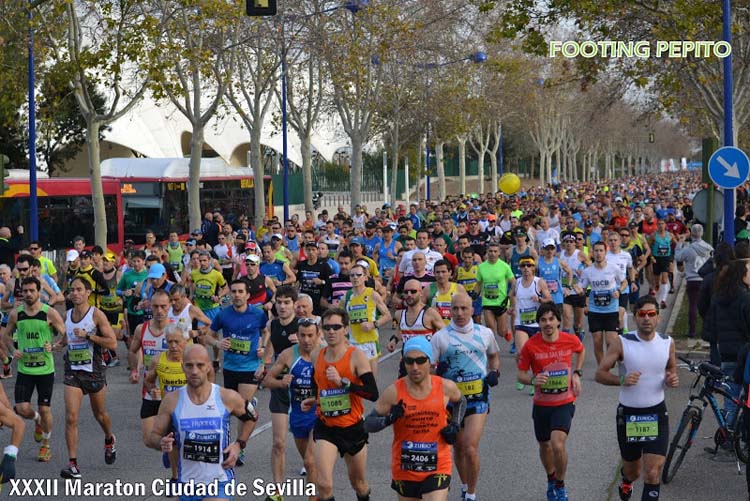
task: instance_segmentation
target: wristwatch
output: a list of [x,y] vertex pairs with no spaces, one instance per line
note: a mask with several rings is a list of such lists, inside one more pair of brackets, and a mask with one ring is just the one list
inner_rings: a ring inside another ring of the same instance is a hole
[[237,440],[236,438],[236,442],[240,447],[241,449],[245,449],[246,447],[246,441],[238,438]]
[[582,377],[583,373],[582,370],[578,369],[577,369],[572,372],[580,377]]
[[349,389],[351,382],[348,378],[344,377],[345,378],[341,378],[341,387],[344,389]]

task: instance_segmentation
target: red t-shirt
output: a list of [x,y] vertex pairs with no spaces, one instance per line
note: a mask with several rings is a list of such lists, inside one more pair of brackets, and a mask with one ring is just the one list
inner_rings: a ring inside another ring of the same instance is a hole
[[535,387],[534,404],[542,406],[559,406],[576,401],[571,385],[572,367],[571,363],[573,353],[581,353],[584,348],[578,337],[561,331],[559,337],[555,342],[546,342],[541,333],[532,336],[524,345],[518,361],[518,369],[524,371],[531,369],[534,376],[544,371],[549,373],[548,382],[542,387]]

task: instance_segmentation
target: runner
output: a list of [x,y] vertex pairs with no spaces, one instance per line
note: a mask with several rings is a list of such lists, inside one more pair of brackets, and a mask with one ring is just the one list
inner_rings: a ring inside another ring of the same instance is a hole
[[537,273],[545,282],[552,298],[553,303],[562,317],[564,299],[563,276],[568,276],[572,274],[571,270],[566,263],[556,256],[557,246],[553,239],[546,239],[542,244],[542,255],[538,262]]
[[[665,461],[669,440],[669,422],[664,393],[664,385],[675,389],[679,384],[675,353],[675,345],[671,337],[660,334],[656,330],[659,323],[659,305],[653,296],[644,296],[639,299],[635,306],[636,331],[614,339],[596,372],[596,381],[602,384],[621,387],[616,419],[618,440],[623,464],[621,472],[622,482],[619,488],[620,500],[630,500],[634,484],[643,470],[644,486],[641,500],[659,500],[661,470]],[[617,362],[621,363],[625,375],[620,376],[610,372]]]
[[[515,278],[510,266],[500,259],[500,249],[498,243],[492,242],[488,245],[487,254],[487,260],[478,266],[476,290],[481,291],[482,303],[482,310],[484,314],[485,325],[500,338],[504,337],[510,343],[513,337],[508,327],[507,313],[509,305],[508,291],[515,290]],[[514,343],[511,347],[511,353],[515,353]]]
[[[409,369],[408,377],[401,378],[386,388],[365,420],[367,432],[377,432],[392,424],[394,428],[391,459],[392,489],[398,493],[399,499],[412,498],[434,501],[443,501],[447,500],[453,465],[450,446],[456,443],[466,408],[466,400],[454,382],[430,374],[430,364],[433,360],[431,343],[423,337],[418,336],[410,339],[405,343],[404,352],[405,363]],[[449,418],[446,405],[450,402],[454,408]]]
[[630,253],[622,249],[622,241],[619,231],[609,231],[607,239],[609,249],[606,255],[607,262],[618,266],[622,275],[627,279],[627,285],[618,298],[619,310],[618,333],[622,334],[627,331],[627,311],[630,295],[633,290],[638,288],[635,278],[636,278],[634,264],[632,257]]
[[[283,421],[284,427],[279,427],[283,437],[284,447],[280,448],[281,458],[280,478],[276,477],[276,464],[274,456],[277,452],[276,425],[275,417],[283,415],[279,413],[271,416],[274,427],[274,448],[272,452],[275,482],[283,482],[285,478],[284,473],[284,453],[287,424],[294,438],[297,449],[302,458],[308,481],[312,483],[316,483],[316,468],[312,435],[316,420],[315,407],[303,413],[300,403],[313,395],[313,371],[312,352],[320,345],[320,334],[317,319],[302,318],[293,320],[298,326],[296,337],[298,342],[283,350],[270,370],[264,384],[272,391],[272,399],[283,391],[286,395],[288,414]],[[290,299],[286,293],[284,299]]]
[[[171,306],[167,314],[169,321],[184,324],[190,330],[191,338],[205,345],[205,339],[203,335],[212,321],[196,306],[192,304],[187,296],[187,292],[184,286],[179,284],[174,284],[169,291],[169,295]],[[199,323],[204,325],[199,329],[193,329]]]
[[[230,290],[232,305],[222,310],[212,321],[207,338],[207,343],[224,350],[224,387],[236,391],[246,400],[252,401],[265,368],[260,362],[265,354],[265,347],[260,344],[261,331],[265,328],[268,320],[265,311],[247,305],[249,294],[246,280],[236,279],[230,284]],[[238,466],[244,465],[244,448],[238,459]],[[219,340],[219,331],[221,331],[223,339]]]
[[[497,386],[500,366],[499,349],[491,329],[473,323],[471,298],[464,293],[453,297],[451,306],[452,318],[451,323],[432,337],[431,342],[434,358],[438,363],[437,374],[455,382],[468,402],[466,413],[454,450],[456,464],[462,484],[462,498],[471,501],[476,500],[476,490],[480,469],[479,443],[490,408],[489,387]],[[498,252],[497,245],[489,247]]]
[[321,320],[327,347],[314,351],[310,359],[315,361],[314,382],[317,387],[317,396],[302,401],[301,410],[308,413],[317,402],[318,419],[315,424],[313,434],[315,442],[314,452],[317,469],[317,494],[320,501],[331,501],[333,497],[333,476],[337,453],[345,459],[350,482],[359,501],[370,501],[370,489],[366,477],[367,442],[368,435],[364,428],[362,399],[377,401],[378,389],[367,357],[360,349],[347,345],[346,336],[349,317],[345,310],[338,308],[326,310],[323,314]]
[[[7,325],[2,331],[2,337],[8,345],[18,342],[12,357],[18,361],[18,372],[15,388],[15,412],[25,419],[33,419],[35,423],[34,440],[41,444],[37,461],[48,462],[51,458],[50,442],[53,420],[50,406],[54,383],[54,361],[52,351],[52,343],[54,334],[62,334],[66,332],[65,323],[57,311],[40,302],[40,292],[41,288],[39,280],[33,277],[25,277],[21,283],[23,302],[10,312]],[[37,392],[37,403],[38,411],[34,410],[31,404],[31,398],[35,388]]]
[[95,307],[89,305],[89,296],[92,292],[90,283],[82,277],[77,277],[72,281],[70,299],[74,305],[73,309],[67,311],[65,323],[66,335],[53,345],[58,350],[66,346],[65,361],[64,391],[66,415],[65,431],[69,462],[68,467],[60,472],[61,477],[71,479],[81,479],[81,471],[77,462],[79,433],[78,428],[80,407],[84,396],[89,396],[93,415],[104,432],[105,464],[112,465],[116,460],[116,440],[111,428],[111,421],[106,409],[106,367],[102,357],[104,350],[117,348],[117,339],[105,314]]
[[[585,348],[576,336],[560,331],[561,317],[559,310],[553,304],[545,303],[536,311],[536,322],[540,325],[541,335],[534,336],[522,347],[519,359],[517,380],[522,385],[530,384],[535,389],[532,416],[536,438],[539,444],[541,461],[547,475],[547,501],[568,501],[565,482],[568,459],[566,448],[566,444],[575,411],[575,400],[580,395],[582,371],[585,355]],[[575,361],[571,360],[576,353]]]
[[450,307],[452,298],[458,294],[467,294],[463,286],[451,281],[453,273],[453,267],[449,261],[442,259],[435,263],[433,270],[436,280],[437,281],[422,289],[422,299],[425,304],[436,309],[443,320],[445,326],[449,325],[451,316]]
[[[207,317],[213,321],[221,310],[220,303],[222,297],[226,295],[227,291],[227,283],[224,279],[223,275],[213,267],[211,255],[206,251],[201,251],[198,256],[199,262],[199,268],[191,272],[191,291],[194,302],[204,313]],[[214,347],[213,354],[213,368],[217,373],[220,367],[219,362],[219,350]]]
[[582,251],[576,248],[576,237],[575,233],[568,233],[563,233],[563,251],[560,256],[561,262],[565,263],[569,270],[563,282],[564,291],[563,320],[563,329],[567,332],[574,332],[578,335],[579,339],[583,340],[584,334],[583,324],[584,316],[584,309],[586,302],[585,294],[579,294],[575,287],[579,282],[581,273],[590,263],[587,255]]
[[649,244],[651,248],[653,256],[653,274],[654,280],[649,282],[655,290],[655,294],[661,308],[666,309],[666,302],[669,292],[669,273],[673,258],[673,245],[677,244],[677,239],[670,233],[666,229],[666,221],[663,219],[657,219],[656,231],[648,237]]
[[[219,481],[219,495],[210,499],[227,500],[232,499],[225,491],[227,483],[235,479],[234,467],[241,451],[245,447],[257,420],[257,413],[252,404],[235,392],[210,383],[211,360],[204,346],[194,345],[186,348],[182,365],[187,378],[187,385],[167,394],[160,408],[147,442],[148,447],[168,453],[177,448],[179,479],[171,494],[181,496],[180,485],[190,481],[200,486]],[[236,441],[230,444],[229,428],[231,415],[238,417],[242,423]],[[203,497],[179,496],[183,499],[201,499]]]
[[[14,479],[16,475],[16,463],[18,452],[22,442],[25,429],[25,425],[21,416],[15,413],[2,386],[0,384],[0,423],[11,430],[11,435],[10,444],[4,448],[2,462],[0,462],[0,483],[7,483]],[[5,353],[3,349],[0,352]]]
[[[162,401],[165,395],[187,385],[187,379],[182,366],[183,354],[191,338],[189,326],[179,323],[171,323],[165,329],[164,335],[167,343],[167,350],[163,352],[157,357],[153,357],[144,379],[147,390],[155,400]],[[166,454],[165,465],[171,467],[171,477],[170,482],[176,483],[179,476],[178,466],[179,462],[177,451],[173,450],[170,454]]]
[[365,285],[366,269],[358,264],[353,266],[350,272],[350,277],[352,284],[351,290],[347,292],[342,301],[343,305],[349,316],[350,334],[350,343],[364,352],[370,363],[372,375],[377,379],[378,362],[381,352],[378,329],[388,325],[391,321],[391,315],[385,303],[379,293]]
[[581,295],[587,287],[591,287],[587,303],[589,327],[593,337],[595,357],[599,365],[604,355],[604,344],[605,338],[608,347],[617,336],[617,332],[619,320],[619,299],[620,295],[627,285],[626,277],[621,273],[619,266],[606,262],[606,246],[603,241],[599,241],[594,244],[592,251],[594,260],[594,264],[584,269],[579,283],[576,287],[576,291]]
[[[130,340],[135,334],[136,327],[142,323],[143,319],[143,311],[135,309],[140,299],[136,292],[140,286],[146,279],[148,271],[145,267],[145,252],[141,250],[131,250],[129,262],[131,266],[122,275],[116,289],[117,295],[123,298],[126,314],[125,318],[128,328],[123,331],[123,338],[127,347],[130,345]],[[134,368],[130,365],[129,370]]]
[[[108,293],[101,296],[101,301],[100,308],[106,317],[114,333],[117,341],[122,339],[122,330],[124,321],[123,306],[122,300],[116,293],[120,275],[116,266],[117,257],[113,252],[107,251],[103,257],[103,264],[102,275],[107,284]],[[115,348],[105,350],[103,355],[105,363],[110,367],[119,366],[120,362]]]
[[313,306],[315,314],[318,315],[323,311],[320,303],[323,291],[332,273],[328,264],[318,259],[318,248],[314,241],[305,244],[304,248],[307,259],[297,264],[296,279],[300,286],[300,292],[307,294],[313,299]]

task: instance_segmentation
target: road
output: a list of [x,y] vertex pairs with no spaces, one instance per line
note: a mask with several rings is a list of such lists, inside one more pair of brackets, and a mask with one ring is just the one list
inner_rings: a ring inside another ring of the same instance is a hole
[[[491,392],[491,412],[481,444],[482,468],[478,491],[479,500],[545,500],[546,479],[539,460],[531,422],[531,396],[515,391],[515,370],[513,360],[503,340],[500,385]],[[108,406],[118,440],[118,458],[115,465],[104,465],[103,436],[85,401],[80,420],[80,450],[78,459],[84,482],[112,486],[115,481],[144,484],[146,496],[108,495],[93,496],[89,499],[159,499],[151,490],[151,481],[168,476],[168,471],[161,466],[161,453],[145,448],[141,441],[139,413],[140,405],[139,387],[129,384],[125,367],[117,367],[109,371]],[[584,370],[583,387],[568,443],[569,467],[566,481],[571,500],[600,501],[618,498],[615,481],[620,467],[614,418],[618,389],[599,385],[593,381],[595,366],[591,342],[588,336],[585,343],[589,351]],[[722,463],[711,460],[702,448],[710,444],[715,425],[713,417],[707,417],[699,434],[701,439],[689,452],[675,480],[662,488],[662,500],[695,500],[734,501],[745,499],[744,474],[739,477],[734,463]],[[46,464],[36,462],[37,444],[33,441],[30,422],[18,458],[18,474],[20,478],[50,479],[50,483],[19,485],[13,491],[9,484],[4,485],[0,496],[40,499],[44,489],[56,485],[59,493],[46,499],[73,500],[82,496],[66,495],[58,472],[68,463],[64,440],[64,407],[61,377],[62,369],[58,364],[58,377],[53,398],[54,430],[52,436],[53,460]],[[251,487],[255,480],[271,482],[270,455],[272,438],[267,407],[269,391],[259,391],[262,416],[254,436],[248,444],[248,465],[237,469],[238,479]],[[370,437],[368,472],[373,501],[396,498],[390,487],[390,444],[392,433],[389,429]],[[692,378],[682,370],[680,388],[668,391],[667,402],[672,432],[684,407]],[[339,499],[355,499],[349,487],[343,461],[337,464],[335,496]],[[397,375],[397,357],[387,356],[382,359],[379,377],[381,390]],[[289,436],[286,469],[294,479],[302,464]],[[1,382],[12,401],[14,379]],[[460,499],[456,474],[449,500]],[[633,499],[640,499],[641,482],[636,485]],[[387,329],[380,333],[383,342],[390,337],[391,331]],[[235,499],[263,499],[252,494]]]

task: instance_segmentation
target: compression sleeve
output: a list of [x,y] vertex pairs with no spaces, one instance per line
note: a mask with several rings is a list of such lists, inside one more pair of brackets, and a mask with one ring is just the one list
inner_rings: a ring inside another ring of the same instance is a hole
[[460,425],[465,415],[466,410],[467,406],[467,402],[466,397],[462,395],[461,400],[457,403],[453,404],[451,422],[455,424]]
[[372,409],[369,415],[367,415],[364,422],[365,430],[369,433],[379,432],[384,429],[388,426],[387,416],[381,416],[377,413],[375,409]]
[[350,384],[349,388],[350,392],[367,400],[374,401],[378,400],[379,394],[376,382],[372,372],[368,372],[361,375],[360,378],[363,384],[361,385]]

